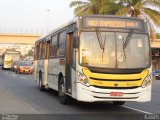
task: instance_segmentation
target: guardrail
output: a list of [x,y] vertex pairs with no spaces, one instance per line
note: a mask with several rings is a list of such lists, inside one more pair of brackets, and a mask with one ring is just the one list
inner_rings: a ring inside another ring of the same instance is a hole
[[21,28],[23,29],[19,28],[12,29],[6,28],[0,28],[0,34],[45,34],[46,32],[46,30],[40,29],[25,29]]

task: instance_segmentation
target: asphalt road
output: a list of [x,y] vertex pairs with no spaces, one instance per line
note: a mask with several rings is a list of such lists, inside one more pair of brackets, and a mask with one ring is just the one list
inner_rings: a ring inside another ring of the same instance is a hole
[[[160,80],[154,81],[153,80],[152,98],[152,102],[142,103],[130,102],[125,104],[124,106],[115,106],[111,103],[108,102],[104,103],[88,103],[78,102],[73,100],[71,104],[69,105],[64,105],[60,104],[58,100],[58,96],[56,91],[50,90],[43,92],[39,91],[38,85],[39,84],[34,81],[33,80],[33,75],[16,74],[13,72],[8,70],[4,70],[0,69],[0,113],[7,113],[18,114],[22,115],[24,119],[28,120],[30,118],[25,118],[25,114],[27,114],[27,117],[31,117],[33,119],[36,115],[36,119],[47,119],[45,120],[52,119],[63,119],[61,120],[69,119],[67,120],[75,119],[86,120],[90,119],[94,120],[109,119],[117,120],[127,118],[138,120],[138,116],[140,120],[141,119],[147,119],[145,115],[148,114],[156,114],[160,113]],[[160,115],[159,118],[160,120]]]

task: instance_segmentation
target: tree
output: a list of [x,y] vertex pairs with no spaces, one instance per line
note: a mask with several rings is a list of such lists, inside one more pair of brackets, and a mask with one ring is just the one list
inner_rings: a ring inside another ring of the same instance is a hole
[[88,1],[80,0],[74,0],[76,1],[72,1],[70,4],[70,7],[75,7],[74,12],[76,16],[82,16],[90,14],[112,14],[112,15],[116,13],[120,8],[121,6],[118,4],[113,1],[115,0],[86,0]]
[[118,3],[119,4],[121,4],[121,9],[119,9],[119,11],[115,14],[118,15],[124,15],[132,17],[139,17],[145,20],[146,21],[147,21],[149,27],[150,33],[150,37],[152,41],[156,38],[156,36],[153,23],[153,21],[155,25],[160,26],[160,12],[158,10],[160,7],[160,0],[116,0],[114,1]]
[[87,1],[81,0],[76,0],[71,2],[70,7],[75,7],[74,12],[76,16],[81,16],[91,14],[110,14],[114,15],[114,14],[122,16],[137,17],[146,20],[149,27],[150,33],[150,37],[152,41],[156,38],[156,36],[153,23],[153,21],[155,25],[160,26],[160,13],[158,10],[160,7],[160,0],[85,0]]
[[160,39],[160,33],[157,33],[156,36],[157,39]]

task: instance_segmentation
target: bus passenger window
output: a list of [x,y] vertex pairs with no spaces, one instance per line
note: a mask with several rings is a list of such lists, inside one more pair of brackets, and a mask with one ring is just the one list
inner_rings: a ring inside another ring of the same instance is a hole
[[56,57],[57,55],[58,46],[57,43],[57,35],[56,35],[52,37],[51,50],[51,56],[52,56]]
[[65,31],[61,33],[60,32],[59,43],[59,48],[57,54],[59,56],[64,56],[65,54],[65,50],[66,46],[65,48],[66,42],[66,31]]

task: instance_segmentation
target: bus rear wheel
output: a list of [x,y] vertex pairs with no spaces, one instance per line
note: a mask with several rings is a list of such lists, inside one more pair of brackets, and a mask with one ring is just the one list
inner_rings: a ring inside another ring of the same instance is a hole
[[68,104],[70,100],[69,98],[70,97],[66,95],[65,92],[65,86],[64,79],[65,78],[61,77],[58,82],[58,91],[59,99],[60,103],[64,104]]
[[123,105],[126,103],[123,101],[113,101],[113,104],[118,106]]
[[42,74],[40,72],[39,77],[39,87],[40,91],[44,91],[45,89],[44,84],[43,86]]

